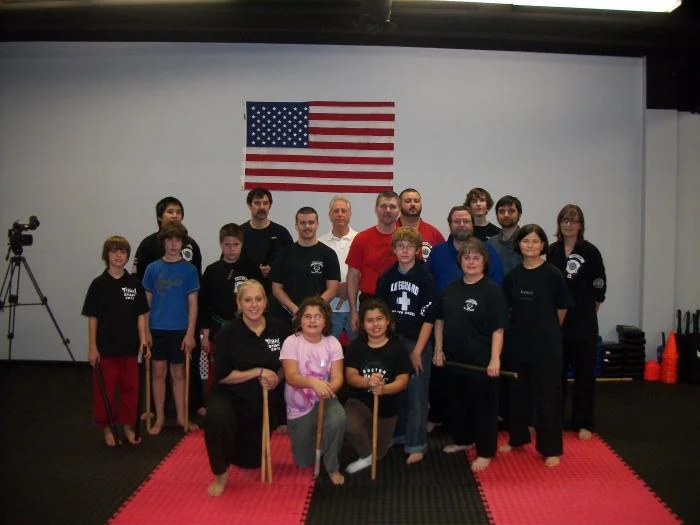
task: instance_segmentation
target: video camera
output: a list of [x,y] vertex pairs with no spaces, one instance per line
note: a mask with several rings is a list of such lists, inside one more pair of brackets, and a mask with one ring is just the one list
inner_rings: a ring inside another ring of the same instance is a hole
[[8,244],[12,252],[17,255],[21,254],[24,246],[30,246],[33,242],[33,238],[32,234],[22,233],[31,230],[35,230],[39,227],[40,223],[36,215],[31,215],[27,223],[21,223],[16,220],[8,231]]

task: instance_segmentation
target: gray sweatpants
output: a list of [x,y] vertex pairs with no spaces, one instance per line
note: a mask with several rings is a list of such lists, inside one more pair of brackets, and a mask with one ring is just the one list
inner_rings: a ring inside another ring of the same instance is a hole
[[[323,463],[328,473],[339,471],[339,456],[345,433],[346,415],[343,407],[336,397],[324,400],[324,411],[323,432],[321,448]],[[318,402],[309,413],[299,418],[288,420],[287,424],[290,437],[293,457],[295,462],[299,467],[305,468],[315,464],[316,423],[319,403]]]

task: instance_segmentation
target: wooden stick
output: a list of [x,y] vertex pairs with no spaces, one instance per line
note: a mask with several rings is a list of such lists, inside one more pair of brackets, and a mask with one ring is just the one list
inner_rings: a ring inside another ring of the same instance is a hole
[[133,428],[135,439],[138,442],[141,436],[141,419],[139,410],[145,395],[143,386],[143,382],[141,379],[142,375],[145,375],[145,364],[147,348],[148,347],[144,346],[141,349],[141,363],[137,365],[137,372],[138,394],[137,402],[135,423]]
[[261,482],[265,482],[272,483],[272,468],[271,457],[270,436],[269,413],[269,398],[267,390],[263,389],[263,416],[262,420],[261,457]]
[[377,458],[377,451],[378,429],[378,419],[379,397],[377,394],[373,394],[373,409],[372,432],[372,444],[371,467],[371,480],[376,480]]
[[149,355],[148,357],[144,357],[145,361],[146,389],[145,404],[146,424],[146,428],[149,433],[152,427],[151,397],[151,358]]
[[[487,373],[487,367],[460,363],[452,361],[445,361],[445,365],[460,368],[467,370]],[[499,373],[500,376],[518,379],[518,373],[510,371],[500,370]]]
[[315,477],[318,477],[320,473],[321,455],[321,450],[323,431],[324,409],[324,400],[322,397],[319,401],[317,416],[316,443],[315,460],[315,469],[314,473]]
[[266,425],[268,402],[268,396],[267,391],[263,389],[262,391],[263,395],[263,409],[261,425],[261,483],[266,482],[267,460],[267,454],[266,447],[267,449],[266,430],[267,430]]
[[190,367],[191,355],[189,351],[185,349],[185,373],[184,396],[184,423],[183,428],[186,434],[189,430],[189,395],[190,373]]

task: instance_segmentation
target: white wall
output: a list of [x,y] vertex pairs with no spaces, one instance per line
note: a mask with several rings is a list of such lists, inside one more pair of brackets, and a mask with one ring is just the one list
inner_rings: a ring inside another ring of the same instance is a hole
[[[433,49],[217,44],[0,43],[0,228],[36,213],[43,223],[35,233],[35,245],[26,249],[27,257],[77,355],[84,359],[87,323],[79,314],[87,285],[103,269],[99,256],[102,240],[118,232],[136,243],[155,229],[154,202],[171,193],[185,202],[185,223],[202,247],[206,264],[218,257],[216,235],[221,223],[248,218],[240,183],[241,148],[244,140],[243,105],[246,100],[394,100],[397,104],[396,190],[413,185],[423,193],[425,218],[446,232],[446,212],[473,186],[486,186],[496,198],[508,192],[522,198],[525,222],[538,222],[553,234],[556,214],[564,203],[577,202],[587,215],[586,236],[602,250],[608,270],[609,294],[601,313],[601,332],[605,339],[614,339],[614,324],[641,324],[641,308],[644,160],[644,126],[643,65],[641,59]],[[14,359],[68,359],[43,309],[27,306],[18,313]],[[306,203],[322,212],[322,231],[329,228],[324,214],[330,194],[275,193],[272,218],[291,228],[295,209]],[[353,196],[353,226],[359,229],[373,224],[372,195]],[[21,297],[28,300],[34,293],[23,285]],[[0,328],[5,324],[7,313],[0,315]],[[0,357],[5,357],[6,341],[0,348]]]

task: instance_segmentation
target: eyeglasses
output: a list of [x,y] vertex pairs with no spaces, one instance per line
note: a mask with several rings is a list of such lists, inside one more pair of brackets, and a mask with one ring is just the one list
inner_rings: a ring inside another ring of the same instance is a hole
[[319,320],[323,319],[323,315],[319,313],[320,314],[309,314],[307,313],[302,316],[303,319],[308,321],[313,320]]
[[562,219],[561,224],[567,225],[571,225],[580,224],[581,221],[576,219]]

